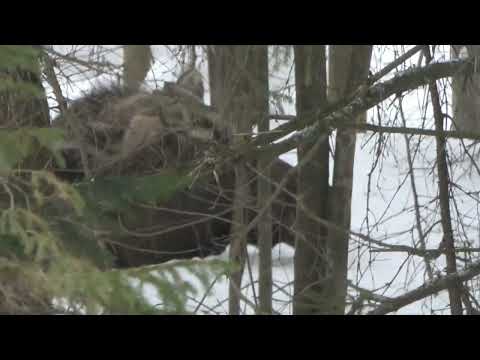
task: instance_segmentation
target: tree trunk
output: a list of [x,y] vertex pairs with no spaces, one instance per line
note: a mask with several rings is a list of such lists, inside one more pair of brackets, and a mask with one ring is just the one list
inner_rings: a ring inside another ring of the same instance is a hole
[[[269,207],[262,216],[258,224],[259,272],[259,308],[261,314],[272,314],[272,259],[272,230],[271,207]],[[268,46],[257,46],[253,55],[254,62],[252,71],[255,71],[253,80],[259,83],[254,88],[253,101],[255,101],[256,123],[258,127],[258,132],[269,132],[269,122],[268,115],[269,111],[268,54]],[[270,165],[271,161],[260,159],[257,165],[257,171],[263,175],[257,179],[257,208],[260,209],[267,203],[271,195],[271,183],[265,178],[271,178]]]
[[[253,125],[259,116],[263,116],[265,107],[256,96],[264,91],[256,80],[261,73],[258,69],[258,65],[261,61],[263,54],[263,46],[211,46],[209,50],[209,64],[211,95],[211,102],[218,110],[222,119],[232,128],[235,135],[233,139],[233,144],[239,144],[247,141],[248,137],[239,134],[251,134]],[[229,314],[234,315],[240,314],[241,283],[246,257],[247,234],[245,231],[248,219],[247,209],[250,197],[247,168],[243,161],[239,161],[235,166],[235,189],[232,220],[230,256],[230,260],[239,267],[231,275],[229,293]]]
[[138,90],[144,81],[150,68],[152,60],[152,54],[150,45],[124,45],[124,63],[123,78],[125,87],[132,90]]
[[[328,284],[325,294],[325,302],[329,314],[344,314],[347,289],[349,234],[351,219],[351,204],[353,181],[353,175],[356,141],[356,130],[338,129],[336,137],[333,178],[330,198],[329,220],[338,227],[347,231],[336,231],[331,228],[329,230],[329,253],[331,264],[332,277]],[[329,66],[329,82],[328,93],[329,101],[333,103],[352,93],[368,78],[372,49],[372,45],[335,45],[330,47]],[[357,118],[358,123],[366,123],[366,112]]]
[[[322,294],[324,290],[323,284],[327,275],[326,240],[328,230],[311,216],[327,219],[328,180],[329,176],[329,145],[327,128],[320,135],[315,144],[302,144],[298,149],[298,192],[295,253],[294,258],[294,293],[293,314],[323,314],[323,304]],[[309,121],[308,117],[314,117],[317,112],[326,106],[326,67],[325,46],[299,46],[294,46],[295,62],[296,99],[297,116],[300,121]]]
[[[476,133],[480,132],[480,72],[479,70],[480,64],[477,64],[477,68],[475,73],[470,75],[457,75],[452,77],[452,97],[453,119],[456,128],[463,131],[470,131]],[[452,57],[456,58],[475,57],[480,56],[480,45],[452,45]]]

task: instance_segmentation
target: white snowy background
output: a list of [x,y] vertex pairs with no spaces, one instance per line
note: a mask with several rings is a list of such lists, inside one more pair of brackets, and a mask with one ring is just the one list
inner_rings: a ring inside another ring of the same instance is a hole
[[[400,134],[386,136],[382,139],[386,144],[378,160],[376,154],[380,136],[362,132],[357,138],[357,147],[354,172],[352,210],[352,230],[389,243],[413,246],[414,241],[419,242],[415,227],[415,217],[404,135]],[[371,252],[372,247],[361,240],[353,239],[350,246],[350,262],[349,279],[356,285],[367,289],[378,290],[379,295],[396,296],[423,284],[427,279],[423,258],[408,256],[404,253],[386,252]],[[435,156],[435,141],[430,138],[422,138],[419,146],[419,136],[410,137],[411,154],[414,158],[415,180],[423,216],[428,219],[422,224],[425,229],[439,219],[438,202],[431,202],[437,194],[437,178],[434,164]],[[465,161],[459,162],[451,177],[465,192],[455,189],[456,207],[470,226],[459,229],[454,226],[458,240],[470,240],[470,246],[480,247],[478,220],[478,179],[480,175],[474,172],[468,173],[469,163]],[[278,245],[273,250],[274,302],[276,311],[282,314],[290,314],[292,309],[291,301],[293,288],[293,249],[286,245]],[[179,60],[174,54],[174,46],[154,45],[153,49],[155,61],[147,80],[147,88],[163,87],[163,81],[174,81],[180,69]],[[433,128],[432,106],[424,106],[430,101],[425,87],[409,93],[403,100],[404,112],[407,126]],[[73,81],[62,83],[66,96],[73,100],[92,87],[118,80],[118,75],[99,75],[92,71],[79,73],[79,65],[70,65],[61,68]],[[199,314],[227,314],[228,281],[222,277],[216,281],[206,294],[199,292],[197,298],[190,301],[191,309],[197,308],[198,300],[204,303],[197,309]],[[71,54],[75,48],[75,56],[87,60],[93,48],[106,50],[96,60],[121,65],[122,53],[119,45],[89,46],[72,46],[60,45],[53,48],[61,54]],[[397,314],[438,314],[447,313],[448,298],[445,292],[402,308]],[[397,103],[392,97],[381,104],[380,108],[370,109],[368,116],[369,122],[378,123],[380,117],[383,125],[402,126],[402,120],[398,115]],[[294,78],[291,61],[272,73],[270,80],[271,90],[286,89],[294,99]],[[399,55],[402,46],[383,46],[375,46],[371,68],[374,73]],[[441,239],[441,228],[437,224],[428,236],[427,249],[436,249]],[[250,264],[255,283],[258,278],[258,263],[257,248],[249,246]],[[452,157],[464,153],[459,140],[449,140],[449,153]],[[253,302],[253,289],[247,269],[244,278],[245,295]],[[437,49],[435,61],[443,61],[449,59],[448,46]],[[295,114],[295,104],[284,101],[280,104],[286,114]],[[201,69],[205,77],[206,92],[205,99],[209,103],[207,67],[205,63],[201,63]],[[282,155],[283,159],[294,165],[296,161],[295,151]],[[443,106],[449,108],[450,101],[449,85],[444,80],[446,91],[442,96],[447,103]],[[154,289],[146,286],[145,290],[153,303],[158,303]],[[414,57],[396,70],[402,70],[417,63],[419,57]],[[445,264],[440,257],[433,266],[435,271],[441,271]],[[250,314],[254,312],[250,305],[244,303],[244,312]],[[185,273],[185,280],[195,282],[194,278]],[[227,259],[228,249],[220,258]],[[278,126],[278,122],[272,121],[272,127]],[[410,46],[404,46],[403,51],[409,50]],[[277,111],[278,107],[272,106],[272,111]]]

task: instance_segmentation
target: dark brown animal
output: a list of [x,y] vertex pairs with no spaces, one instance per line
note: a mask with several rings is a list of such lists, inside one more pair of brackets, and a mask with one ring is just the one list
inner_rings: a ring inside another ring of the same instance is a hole
[[[212,175],[195,182],[192,188],[177,192],[167,203],[150,206],[143,204],[133,204],[131,210],[122,214],[112,214],[113,219],[117,218],[121,229],[120,234],[111,239],[107,239],[109,247],[116,256],[118,267],[129,267],[166,262],[170,260],[209,256],[223,252],[229,243],[232,212],[234,177],[233,167],[227,168],[217,177]],[[164,104],[170,103],[168,99],[160,98],[159,94],[135,93],[116,88],[105,88],[94,91],[75,101],[68,109],[81,124],[121,124],[114,129],[107,127],[103,138],[98,133],[92,134],[92,127],[87,128],[86,135],[95,140],[95,146],[99,146],[99,152],[107,153],[104,148],[110,146],[114,149],[116,144],[129,139],[128,131],[139,130],[131,126],[139,124],[134,121],[145,115],[149,123],[161,130],[155,123],[156,118],[168,131],[169,116]],[[286,188],[272,205],[273,233],[273,243],[285,242],[293,246],[294,237],[292,230],[295,218],[295,204],[296,180],[292,177],[288,182]],[[154,148],[161,142],[161,151],[148,153],[146,149],[136,158],[142,160],[154,154],[174,153],[180,145],[173,140],[178,139],[178,134],[173,134],[168,137],[162,136],[149,140]],[[68,181],[76,181],[82,178],[80,157],[77,152],[68,151],[66,155],[69,168],[81,171],[72,177],[68,171],[58,172],[59,176]],[[279,159],[276,159],[271,166],[272,191],[292,166]],[[202,141],[188,133],[182,133],[186,140],[186,145],[192,149],[186,157],[192,159],[195,155],[195,143],[202,147]],[[141,170],[148,172],[155,167],[163,167],[165,162],[157,154],[147,170],[142,164]],[[250,193],[254,199],[256,190],[256,175],[252,172],[250,176]],[[138,174],[138,167],[130,174],[133,168],[123,166],[121,175]],[[249,233],[249,242],[253,244],[257,242],[255,231]],[[162,109],[158,112],[154,111],[157,99],[162,99]],[[253,219],[257,209],[249,208],[249,214]],[[60,119],[59,125],[67,123],[66,119]],[[123,110],[118,112],[120,106]]]
[[[121,267],[127,267],[166,262],[175,259],[183,259],[197,257],[201,258],[222,253],[229,243],[233,197],[233,170],[221,176],[222,190],[213,181],[206,185],[196,186],[189,190],[178,192],[170,201],[155,208],[137,205],[129,219],[122,219],[125,232],[112,248],[118,260],[117,265]],[[273,244],[284,243],[294,246],[294,234],[292,229],[295,219],[295,204],[296,182],[293,178],[287,183],[287,187],[274,202],[272,208],[273,236]],[[272,165],[271,181],[278,184],[291,166],[278,158]],[[248,238],[250,244],[257,244],[256,230],[250,233]],[[252,177],[251,192],[254,197],[256,182]],[[255,217],[257,209],[251,208],[249,212],[251,218]],[[275,186],[272,182],[272,192]]]

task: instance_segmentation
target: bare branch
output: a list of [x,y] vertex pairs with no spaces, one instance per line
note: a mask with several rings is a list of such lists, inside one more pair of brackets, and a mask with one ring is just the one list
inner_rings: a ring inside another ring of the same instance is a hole
[[464,270],[459,272],[438,278],[419,287],[400,296],[380,303],[378,307],[368,313],[368,315],[384,315],[398,310],[403,307],[425,298],[446,289],[454,283],[458,283],[468,281],[480,274],[480,261],[475,262]]
[[325,128],[354,127],[365,130],[375,129],[374,125],[354,125],[356,117],[390,97],[426,85],[431,81],[452,76],[460,72],[473,70],[473,60],[455,60],[447,62],[432,63],[424,67],[414,68],[398,73],[391,79],[373,86],[368,89],[342,108],[327,114],[320,111],[313,124],[303,123],[297,119],[291,124],[289,123],[276,128],[276,135],[266,134],[257,136],[253,144],[258,144],[265,136],[270,141],[295,130],[300,130],[285,140],[266,146],[261,149],[250,149],[246,150],[256,152],[260,151],[271,156],[277,156],[293,149],[301,143],[314,143]]

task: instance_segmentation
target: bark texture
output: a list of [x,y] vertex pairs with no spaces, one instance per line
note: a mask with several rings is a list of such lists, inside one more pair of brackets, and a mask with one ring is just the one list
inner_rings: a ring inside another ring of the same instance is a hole
[[[353,181],[353,175],[356,141],[356,129],[338,129],[336,137],[333,178],[330,200],[329,218],[338,227],[348,231],[335,231],[333,228],[329,229],[329,253],[332,269],[332,277],[328,284],[325,294],[326,312],[330,314],[344,314],[347,285],[349,234],[351,219],[351,205]],[[348,96],[367,80],[372,52],[372,45],[335,45],[330,47],[329,70],[329,83],[328,94],[330,102],[337,102],[343,97]],[[366,123],[366,111],[356,117],[356,121],[361,124]]]
[[[480,73],[477,71],[480,64],[476,64],[476,68],[474,73],[469,75],[461,74],[454,75],[452,79],[452,101],[454,126],[461,131],[470,131],[476,133],[480,132]],[[480,56],[480,45],[452,45],[452,58],[463,58],[461,59],[476,57]]]
[[124,69],[123,76],[124,84],[127,89],[134,90],[138,90],[144,81],[151,66],[152,56],[150,45],[124,45]]
[[[326,252],[327,228],[311,218],[309,212],[322,219],[327,219],[328,180],[329,176],[329,148],[327,128],[319,132],[315,143],[303,143],[298,146],[298,201],[296,227],[296,239],[294,261],[294,293],[293,314],[318,314],[323,313],[323,299],[324,285],[328,270],[327,256]],[[299,46],[294,47],[295,65],[296,99],[297,117],[303,121],[309,122],[327,103],[326,61],[325,46]]]

